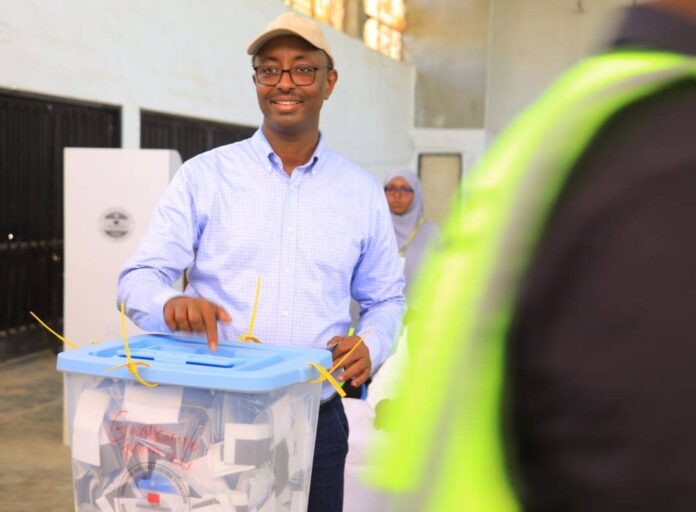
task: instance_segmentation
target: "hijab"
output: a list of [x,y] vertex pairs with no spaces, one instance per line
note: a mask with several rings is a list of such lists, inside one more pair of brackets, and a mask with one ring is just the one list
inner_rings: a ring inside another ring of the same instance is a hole
[[388,175],[384,183],[385,187],[395,178],[400,177],[406,181],[414,190],[412,202],[406,212],[402,215],[391,214],[398,245],[400,250],[407,241],[423,214],[424,207],[421,183],[419,178],[415,173],[405,170],[395,170]]

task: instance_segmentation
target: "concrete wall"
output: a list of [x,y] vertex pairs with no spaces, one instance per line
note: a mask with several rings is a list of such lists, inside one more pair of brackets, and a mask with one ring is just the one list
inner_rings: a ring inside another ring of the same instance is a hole
[[[94,0],[0,0],[0,87],[112,104],[122,106],[123,147],[139,147],[139,108],[241,124],[258,125],[262,121],[251,79],[250,59],[245,52],[248,42],[273,18],[286,9],[281,0]],[[323,111],[322,128],[328,141],[334,148],[359,162],[379,177],[391,167],[408,163],[410,158],[409,130],[413,124],[415,73],[411,66],[394,61],[366,48],[360,41],[324,27],[334,49],[340,76],[336,91]]]
[[564,71],[585,56],[602,48],[615,25],[618,8],[633,4],[634,0],[491,0],[491,7],[488,52],[488,77],[487,81],[485,127],[490,137],[495,137],[512,118],[537,97]]
[[410,0],[407,4],[407,31],[404,40],[404,60],[417,67],[415,126],[425,128],[482,128],[484,122],[489,6],[491,0]]

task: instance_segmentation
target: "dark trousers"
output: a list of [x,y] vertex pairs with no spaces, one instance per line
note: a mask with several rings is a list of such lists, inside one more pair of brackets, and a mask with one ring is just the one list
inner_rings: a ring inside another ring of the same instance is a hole
[[309,496],[308,512],[342,512],[343,500],[345,462],[348,449],[348,423],[340,397],[336,395],[330,400],[320,406]]

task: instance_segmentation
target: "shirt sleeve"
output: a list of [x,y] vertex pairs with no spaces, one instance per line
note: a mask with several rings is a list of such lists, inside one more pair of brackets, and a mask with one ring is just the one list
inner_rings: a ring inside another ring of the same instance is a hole
[[360,306],[360,318],[355,332],[362,337],[369,350],[373,373],[382,364],[391,353],[395,341],[399,333],[406,306],[403,290],[405,282],[393,228],[386,201],[380,189],[372,194],[370,208],[371,215],[370,224],[370,231],[363,251],[354,271],[351,288],[352,297]]
[[127,316],[143,330],[159,332],[170,332],[164,321],[163,310],[165,303],[173,297],[183,295],[181,291],[173,288],[174,283],[180,278],[184,270],[190,266],[194,259],[194,250],[197,238],[198,226],[195,204],[192,191],[186,179],[186,163],[175,176],[158,203],[153,213],[149,227],[136,252],[126,263],[118,278],[118,306],[124,302]]

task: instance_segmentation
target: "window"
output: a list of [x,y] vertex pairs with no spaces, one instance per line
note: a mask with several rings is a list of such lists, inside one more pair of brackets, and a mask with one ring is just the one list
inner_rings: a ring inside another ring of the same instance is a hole
[[315,18],[322,22],[327,24],[340,31],[344,31],[345,17],[345,0],[285,0],[285,4],[304,14]]
[[396,60],[400,60],[402,56],[402,34],[405,28],[405,6],[403,0],[365,0],[365,13],[368,17],[365,23],[363,33],[363,39],[368,47],[372,48]]
[[141,115],[141,148],[164,149],[177,149],[183,162],[198,154],[218,146],[248,138],[256,131],[255,127],[231,124],[142,110]]
[[284,0],[285,4],[304,14],[315,18],[331,26],[336,29],[357,37],[361,37],[367,46],[397,60],[402,60],[402,36],[405,29],[405,0]]

